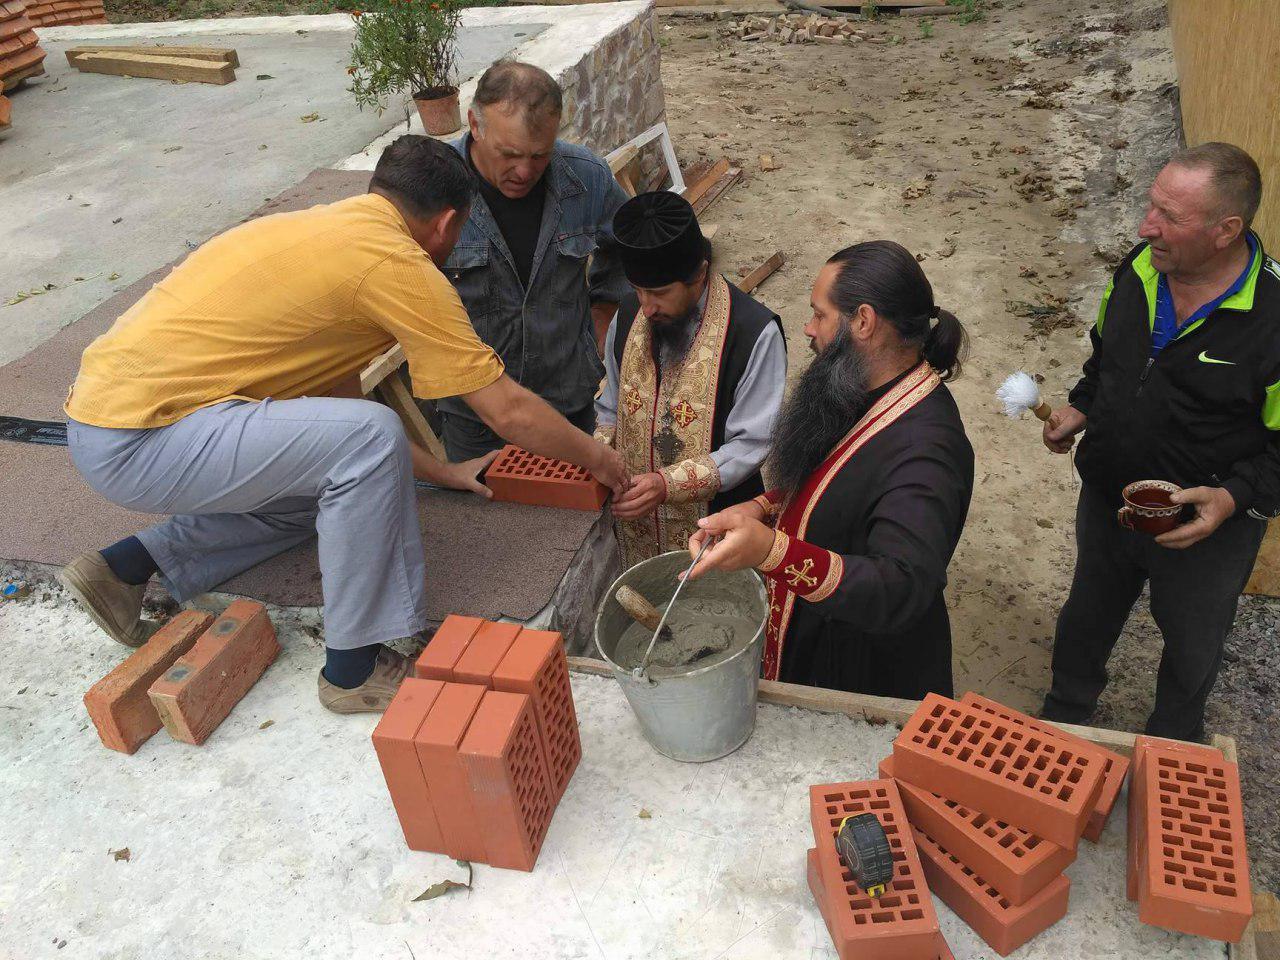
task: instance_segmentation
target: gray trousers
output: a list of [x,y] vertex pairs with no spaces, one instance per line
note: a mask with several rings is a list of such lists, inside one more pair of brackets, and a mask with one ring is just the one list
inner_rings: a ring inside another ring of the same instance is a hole
[[325,645],[346,650],[408,636],[425,628],[425,567],[408,443],[396,414],[386,407],[364,399],[302,398],[282,401],[230,401],[199,410],[164,428],[111,430],[69,421],[68,438],[72,461],[92,488],[109,500],[133,511],[171,515],[167,519],[136,534],[159,567],[163,584],[179,602],[204,593],[254,565],[317,535],[324,602]]
[[1155,704],[1146,726],[1147,734],[1185,740],[1203,739],[1205,706],[1220,667],[1225,639],[1233,624],[1239,597],[1252,570],[1267,524],[1242,512],[1228,519],[1212,535],[1184,550],[1170,550],[1155,543],[1152,537],[1119,527],[1114,507],[1104,494],[1086,484],[1081,491],[1076,520],[1077,561],[1070,593],[1058,619],[1052,663],[1052,685],[1043,707],[1044,718],[1053,721],[1087,723],[1108,680],[1107,661],[1145,582],[1150,582],[1150,610],[1164,640],[1156,682]]

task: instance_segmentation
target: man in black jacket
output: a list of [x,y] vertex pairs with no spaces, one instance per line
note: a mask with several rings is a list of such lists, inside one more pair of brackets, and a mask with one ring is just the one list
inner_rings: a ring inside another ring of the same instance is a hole
[[[1154,180],[1138,246],[1123,261],[1107,288],[1091,336],[1092,352],[1066,406],[1054,412],[1044,427],[1044,442],[1053,452],[1067,453],[1079,432],[1086,431],[1076,463],[1084,481],[1077,512],[1077,563],[1070,594],[1058,620],[1053,659],[1053,681],[1042,710],[1046,719],[1078,723],[1088,721],[1107,682],[1106,661],[1145,582],[1150,581],[1151,612],[1165,640],[1147,733],[1182,739],[1203,739],[1205,704],[1221,662],[1223,646],[1270,517],[1280,508],[1280,271],[1249,227],[1262,193],[1259,169],[1249,154],[1230,144],[1210,143],[1179,152]],[[1172,498],[1185,506],[1189,521],[1155,538],[1119,527],[1116,516],[1124,486],[1142,479],[1167,480],[1184,489]]]

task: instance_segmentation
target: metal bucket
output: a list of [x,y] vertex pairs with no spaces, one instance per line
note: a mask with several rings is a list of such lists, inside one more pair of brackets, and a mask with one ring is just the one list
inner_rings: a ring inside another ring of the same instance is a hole
[[661,754],[680,761],[705,762],[728,755],[745,743],[755,726],[758,681],[768,603],[762,578],[753,569],[727,573],[716,570],[686,585],[676,609],[688,599],[713,597],[738,604],[744,617],[760,624],[751,642],[728,658],[705,666],[694,665],[681,673],[666,668],[638,679],[612,659],[622,635],[633,622],[615,599],[618,588],[628,584],[657,607],[668,602],[676,587],[678,574],[690,565],[689,553],[678,550],[649,559],[624,572],[608,590],[596,618],[594,637],[601,656],[609,663],[634,712],[645,738]]

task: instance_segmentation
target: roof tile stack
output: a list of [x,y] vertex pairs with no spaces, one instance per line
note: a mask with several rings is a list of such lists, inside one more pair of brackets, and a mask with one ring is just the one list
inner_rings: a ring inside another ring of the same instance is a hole
[[39,46],[34,24],[25,7],[25,0],[0,0],[0,94],[12,88],[23,79],[43,73],[44,50]]
[[103,23],[107,23],[103,0],[37,0],[27,6],[27,14],[36,26],[43,27]]

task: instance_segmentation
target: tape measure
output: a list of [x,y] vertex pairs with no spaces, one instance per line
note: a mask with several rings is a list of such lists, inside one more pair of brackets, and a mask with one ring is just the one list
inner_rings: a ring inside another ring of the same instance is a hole
[[880,898],[894,878],[894,861],[891,847],[884,829],[877,816],[871,812],[843,818],[836,836],[837,852],[859,887],[871,898]]

